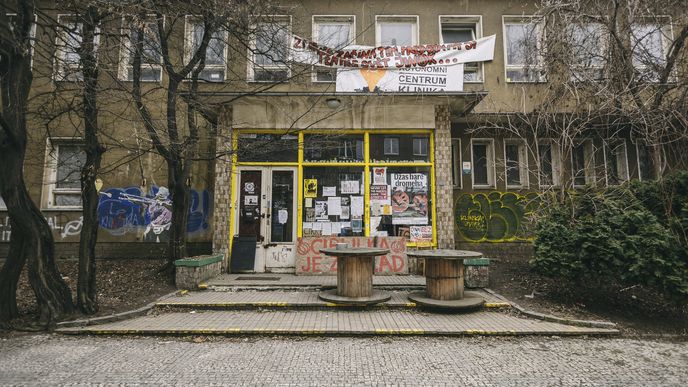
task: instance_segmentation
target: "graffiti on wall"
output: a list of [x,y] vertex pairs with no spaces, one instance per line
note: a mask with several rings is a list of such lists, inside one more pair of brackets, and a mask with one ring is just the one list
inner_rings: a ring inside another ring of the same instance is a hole
[[533,234],[531,217],[539,205],[539,194],[534,192],[523,195],[513,192],[492,192],[488,193],[461,193],[455,203],[455,208],[457,231],[460,240],[470,242],[502,242],[529,241],[533,239]]
[[[140,187],[130,187],[126,188],[110,188],[100,192],[101,196],[98,207],[99,225],[113,235],[122,235],[143,230],[144,241],[163,242],[169,240],[169,231],[172,220],[172,214],[171,209],[172,201],[169,190],[165,187],[152,187],[148,193],[143,193]],[[209,228],[208,218],[210,214],[210,198],[207,190],[196,190],[192,189],[190,193],[189,210],[187,225],[187,233],[192,234],[202,232]]]
[[[73,236],[78,236],[81,231],[83,223],[83,218],[81,215],[78,219],[68,220],[62,220],[63,216],[54,215],[44,217],[45,218],[56,239],[58,237],[63,240]],[[0,221],[0,242],[9,242],[11,237],[11,224],[9,216],[5,216],[4,220]]]
[[375,258],[374,270],[376,274],[408,274],[408,268],[406,250],[406,239],[402,237],[301,237],[297,239],[296,260],[295,265],[297,274],[337,274],[337,261],[334,257],[321,254],[319,249],[328,248],[335,248],[338,243],[347,243],[352,247],[376,247],[390,249],[390,253]]

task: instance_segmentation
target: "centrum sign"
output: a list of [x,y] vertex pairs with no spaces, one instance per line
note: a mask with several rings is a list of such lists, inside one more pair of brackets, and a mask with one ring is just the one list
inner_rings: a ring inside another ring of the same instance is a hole
[[457,43],[404,46],[382,46],[378,47],[352,46],[336,50],[296,36],[292,36],[291,44],[292,60],[306,64],[337,69],[336,92],[374,92],[385,91],[421,93],[426,92],[463,91],[464,63],[487,61],[492,60],[494,55],[495,35],[473,41]]

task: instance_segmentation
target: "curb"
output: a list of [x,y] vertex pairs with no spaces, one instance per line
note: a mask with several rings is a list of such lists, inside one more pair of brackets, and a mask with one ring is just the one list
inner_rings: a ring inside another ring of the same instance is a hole
[[507,299],[503,296],[488,288],[482,289],[495,297],[507,302],[519,312],[527,316],[546,321],[559,323],[567,325],[594,328],[617,329],[617,324],[612,322],[570,319],[537,312],[527,309],[514,302]]
[[62,328],[79,327],[119,321],[144,315],[154,308],[159,301],[171,297],[180,293],[178,290],[160,297],[154,301],[142,307],[132,310],[110,315],[85,319],[66,321],[60,322],[56,324],[56,328]]

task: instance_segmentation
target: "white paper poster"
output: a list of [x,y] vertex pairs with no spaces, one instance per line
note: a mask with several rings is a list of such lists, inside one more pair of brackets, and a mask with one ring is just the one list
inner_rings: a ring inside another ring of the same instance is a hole
[[336,196],[336,186],[323,186],[323,196],[327,197],[330,196]]
[[323,201],[315,201],[315,219],[318,220],[328,220],[327,202]]
[[288,218],[288,211],[285,209],[280,209],[278,212],[278,223],[280,224],[284,224],[287,222]]
[[392,223],[396,225],[428,225],[428,219],[429,201],[428,194],[427,173],[393,173],[391,176],[392,194],[391,199],[392,219]]
[[373,167],[373,172],[372,185],[386,185],[387,183],[387,178],[386,167]]
[[327,206],[328,215],[333,216],[340,216],[342,212],[341,205],[341,199],[342,198],[334,196],[336,197],[328,197]]
[[340,185],[342,186],[340,188],[341,194],[358,194],[359,192],[359,182],[357,181],[341,181]]
[[327,236],[328,236],[332,234],[332,224],[329,222],[325,222],[323,223],[322,224],[322,234],[320,235]]
[[352,217],[359,217],[363,216],[364,207],[364,203],[363,199],[365,199],[361,196],[352,196],[351,199],[351,208],[350,212]]

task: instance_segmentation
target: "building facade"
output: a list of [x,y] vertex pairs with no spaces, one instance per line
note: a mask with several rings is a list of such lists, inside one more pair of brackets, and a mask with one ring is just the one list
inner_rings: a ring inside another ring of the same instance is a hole
[[[281,50],[258,36],[247,40],[246,48],[221,35],[212,46],[199,88],[212,118],[205,124],[190,182],[189,234],[190,254],[217,252],[226,254],[226,268],[239,271],[327,274],[336,269],[317,250],[338,241],[391,247],[392,253],[376,262],[377,273],[404,274],[417,269],[402,253],[408,248],[433,247],[479,250],[490,256],[527,259],[532,253],[531,217],[543,192],[573,189],[584,185],[613,186],[628,180],[654,178],[657,159],[624,125],[610,124],[600,131],[600,122],[590,119],[591,132],[577,132],[565,146],[557,135],[539,129],[532,114],[545,103],[557,79],[547,71],[545,48],[545,17],[533,2],[495,1],[327,2],[307,1],[279,2],[279,13],[255,24],[282,25],[279,31],[300,36],[337,48],[351,45],[376,46],[407,46],[463,42],[496,35],[493,61],[465,64],[463,90],[437,93],[412,87],[393,91],[375,91],[375,72],[367,74],[368,89],[355,92],[337,92],[336,75],[330,68],[289,64]],[[109,47],[105,60],[118,69],[102,76],[105,83],[116,84],[123,90],[101,96],[103,129],[111,143],[101,180],[99,257],[153,257],[163,255],[171,217],[164,201],[169,199],[164,161],[151,151],[142,125],[131,118],[137,115],[125,96],[132,74],[126,39],[110,36],[100,43]],[[67,115],[43,125],[44,117],[34,117],[26,174],[33,198],[39,204],[54,231],[58,255],[75,256],[81,226],[79,193],[80,131]],[[51,62],[49,54],[35,56],[35,95],[69,89],[70,69]],[[665,57],[673,38],[674,20],[670,18],[636,41],[636,45]],[[150,101],[165,97],[154,89],[167,76],[159,58],[152,55],[143,76],[150,89]],[[183,58],[184,47],[198,38],[194,17],[187,17],[176,29],[185,37],[177,48]],[[38,37],[53,42],[60,58],[70,58],[68,50],[60,50],[60,31],[39,25]],[[12,229],[0,202],[0,255],[6,254]],[[125,19],[110,19],[104,29],[127,31]],[[572,111],[564,108],[546,117],[555,123]],[[46,11],[57,20],[71,17],[47,6]],[[37,52],[51,51],[51,43],[37,46]]]

